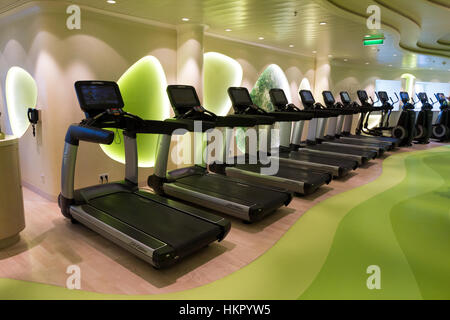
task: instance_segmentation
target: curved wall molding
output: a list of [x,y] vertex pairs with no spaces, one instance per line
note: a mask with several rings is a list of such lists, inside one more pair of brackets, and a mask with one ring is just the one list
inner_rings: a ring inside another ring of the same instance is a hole
[[[419,47],[416,41],[415,47],[401,42],[401,33],[400,29],[396,26],[383,20],[381,22],[384,27],[394,33],[398,39],[398,48],[405,51],[412,53],[419,54],[432,55],[446,58],[450,57],[450,52],[448,55],[443,53],[438,50]],[[331,6],[341,11],[340,14],[342,15],[346,13],[346,17],[348,18],[352,16],[357,18],[361,20],[364,24],[368,16],[348,7],[341,3],[337,2],[339,0],[323,0],[322,3],[326,3],[328,7]],[[385,9],[390,11],[404,19],[407,19],[408,22],[415,26],[416,30],[420,32],[420,24],[395,10],[393,10],[389,7],[385,7],[384,2],[379,0],[374,0],[374,2],[381,6]]]

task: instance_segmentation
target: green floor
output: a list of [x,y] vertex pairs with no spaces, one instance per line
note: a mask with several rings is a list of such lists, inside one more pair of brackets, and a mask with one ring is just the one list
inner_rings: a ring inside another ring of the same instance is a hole
[[[440,147],[431,150],[393,155],[384,161],[382,175],[374,182],[338,195],[322,202],[308,211],[270,250],[246,267],[220,280],[192,290],[163,295],[131,296],[104,295],[15,280],[0,279],[0,298],[51,299],[101,298],[180,299],[450,299],[450,165],[450,147]],[[379,266],[381,271],[381,290],[368,290],[366,283],[369,276],[365,270],[372,265]]]

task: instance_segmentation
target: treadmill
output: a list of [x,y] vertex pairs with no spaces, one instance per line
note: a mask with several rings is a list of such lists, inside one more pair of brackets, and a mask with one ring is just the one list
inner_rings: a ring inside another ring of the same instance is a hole
[[[97,81],[79,81],[74,84],[81,108],[87,117],[80,123],[71,125],[66,133],[61,176],[62,189],[57,201],[62,213],[66,218],[84,225],[149,263],[158,268],[170,266],[186,256],[217,240],[221,241],[230,230],[230,222],[222,217],[210,213],[164,197],[138,190],[138,159],[136,139],[137,134],[170,134],[176,129],[186,129],[188,124],[181,121],[161,121],[143,120],[136,116],[123,111],[124,104],[118,86],[115,82]],[[125,149],[125,179],[122,181],[102,184],[74,190],[74,179],[78,146],[80,141],[110,145],[114,140],[114,132],[102,128],[114,128],[123,130]]]
[[[298,152],[302,146],[291,143],[292,123],[290,126],[281,128],[280,131],[280,140],[279,161],[283,164],[289,165],[298,163],[306,167],[328,170],[332,173],[334,178],[340,178],[346,176],[350,171],[355,170],[358,166],[358,162],[355,160],[341,158],[324,154],[303,152]],[[274,88],[269,91],[272,104],[277,112],[302,113],[310,114],[311,112],[301,110],[294,105],[289,103],[284,91],[278,88]],[[303,132],[304,120],[300,120],[295,122],[293,138],[294,141],[300,141],[302,132]]]
[[344,109],[342,104],[340,102],[336,102],[334,97],[331,91],[323,91],[322,93],[325,104],[327,110],[335,110],[340,116],[332,118],[328,121],[327,132],[323,143],[332,144],[342,144],[360,148],[363,150],[371,150],[376,151],[379,156],[383,154],[388,148],[382,143],[373,142],[369,142],[362,140],[341,139],[338,137],[336,137],[336,133],[338,118],[347,115],[353,115],[354,111],[349,109]]
[[[316,103],[312,93],[308,90],[301,90],[299,93],[304,107],[306,111],[314,110],[316,113],[316,118],[310,121],[308,135],[306,143],[307,145],[307,149],[317,152],[325,153],[331,155],[341,155],[348,158],[357,160],[360,165],[366,163],[370,160],[376,158],[377,154],[377,151],[363,150],[351,146],[327,144],[321,143],[324,139],[324,130],[326,123],[326,118],[339,116],[339,112],[328,110],[322,105],[320,103]],[[319,123],[319,117],[323,120]]]
[[353,121],[353,115],[358,113],[364,112],[363,108],[359,106],[356,102],[352,102],[352,101],[347,91],[341,91],[340,94],[341,101],[344,109],[354,110],[353,114],[346,115],[342,126],[337,128],[336,136],[341,139],[345,139],[345,141],[351,140],[360,141],[364,141],[378,143],[383,144],[387,150],[391,150],[395,148],[399,144],[399,140],[394,138],[390,139],[385,139],[382,137],[377,137],[358,134],[355,135],[351,134],[351,129]]
[[[292,193],[285,189],[267,187],[250,183],[246,181],[208,172],[204,163],[167,172],[167,166],[170,148],[171,134],[165,133],[160,136],[155,169],[155,173],[148,178],[148,183],[158,194],[165,195],[221,212],[241,219],[246,222],[254,222],[262,219],[284,205],[288,205],[292,199]],[[255,120],[246,116],[234,116],[219,117],[202,107],[194,87],[183,85],[168,85],[167,92],[176,118],[192,123],[192,127],[187,130],[194,132],[194,123],[202,123],[203,132],[215,127],[243,127],[255,125]]]
[[[267,132],[267,143],[265,147],[267,150],[260,151],[252,162],[252,156],[249,152],[241,156],[232,157],[231,160],[225,161],[222,164],[214,163],[211,167],[214,172],[225,174],[228,176],[243,179],[261,185],[279,187],[283,187],[294,193],[302,195],[307,195],[313,193],[321,186],[330,182],[333,174],[326,169],[313,168],[309,168],[299,163],[290,164],[280,163],[279,158],[273,155],[277,152],[270,154],[271,148],[271,127],[276,122],[287,122],[303,120],[312,118],[313,114],[309,113],[285,112],[267,112],[254,104],[246,87],[230,87],[228,91],[233,107],[235,114],[239,116],[243,115],[255,119],[257,126],[257,138],[262,126],[270,126]],[[269,168],[273,163],[277,163],[277,171],[269,174],[263,174],[264,170]],[[232,128],[227,128],[226,133],[227,141],[229,141],[233,132]],[[229,155],[229,151],[226,147],[224,154]]]

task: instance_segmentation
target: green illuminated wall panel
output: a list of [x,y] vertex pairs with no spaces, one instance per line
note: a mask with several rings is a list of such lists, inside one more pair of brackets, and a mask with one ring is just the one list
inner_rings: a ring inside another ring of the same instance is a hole
[[37,86],[32,76],[25,70],[19,67],[12,67],[7,73],[5,90],[6,92],[6,98],[8,115],[13,135],[20,138],[27,131],[29,124],[27,113],[28,108],[35,108],[37,101]]
[[227,91],[228,88],[234,86],[240,86],[242,79],[243,73],[241,65],[235,60],[225,55],[214,52],[209,52],[204,55],[204,106],[209,110],[220,116],[224,116],[227,115],[231,106],[231,102],[228,96]]
[[[253,103],[254,103],[269,112],[275,110],[270,100],[269,91],[273,88],[279,88],[283,89],[289,101],[291,101],[291,94],[289,84],[287,79],[283,71],[279,66],[275,64],[271,64],[265,69],[258,79],[254,87],[250,93]],[[237,132],[237,144],[239,149],[244,153],[245,147],[245,143],[244,130],[240,128]],[[280,142],[271,140],[273,145],[276,145]]]
[[[162,120],[167,119],[170,115],[170,106],[166,91],[167,83],[164,71],[158,59],[152,56],[147,56],[137,62],[125,72],[118,82],[123,98],[125,106],[124,110],[148,120]],[[157,135],[142,134],[137,136],[137,141],[140,167],[153,167],[155,159],[157,139]],[[123,163],[125,162],[125,155],[122,132],[119,131],[113,144],[108,146],[102,145],[100,146],[108,156],[117,161]]]

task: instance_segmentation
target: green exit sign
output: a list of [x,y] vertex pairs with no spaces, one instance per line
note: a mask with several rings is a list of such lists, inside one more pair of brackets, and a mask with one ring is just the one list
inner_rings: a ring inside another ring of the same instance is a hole
[[366,36],[363,40],[363,42],[364,46],[381,45],[383,45],[385,39],[383,34],[376,34],[378,35],[374,35]]
[[363,44],[364,42],[364,46],[379,45],[383,45],[384,43],[384,39],[372,39],[368,40],[364,39]]

